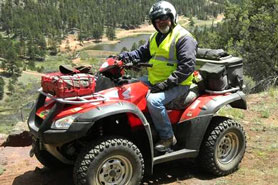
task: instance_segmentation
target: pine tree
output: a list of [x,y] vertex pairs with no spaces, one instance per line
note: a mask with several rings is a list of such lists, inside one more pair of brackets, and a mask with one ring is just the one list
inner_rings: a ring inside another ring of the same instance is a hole
[[195,23],[192,16],[190,16],[189,23],[190,21],[189,25],[192,27],[194,27]]
[[15,91],[15,87],[14,87],[16,82],[17,81],[15,81],[12,79],[10,79],[8,83],[8,87],[7,85],[9,93],[9,94],[13,94]]
[[110,26],[108,26],[106,30],[106,36],[107,36],[109,40],[114,40],[116,38],[115,29],[114,27]]
[[93,38],[97,41],[101,40],[101,39],[103,35],[103,31],[104,29],[102,24],[98,23],[94,25],[91,32]]
[[121,51],[122,52],[129,51],[126,47],[123,47]]
[[[33,60],[40,59],[44,59],[47,50],[53,54],[57,53],[56,45],[66,36],[72,28],[76,28],[80,30],[78,38],[81,42],[86,39],[93,38],[98,42],[102,39],[104,32],[104,27],[107,28],[105,34],[111,40],[115,39],[115,29],[122,26],[125,29],[131,29],[136,27],[143,23],[147,18],[150,7],[155,1],[142,0],[138,1],[122,0],[115,1],[93,0],[84,0],[80,1],[72,0],[23,0],[6,0],[1,3],[0,18],[0,27],[8,37],[7,39],[11,39],[14,44],[9,41],[5,41],[0,38],[0,58],[7,53],[6,48],[10,47],[14,47],[16,55]],[[224,4],[222,0],[215,0],[211,2],[206,0],[170,0],[176,8],[179,15],[194,16],[198,16],[202,19],[207,19],[208,16],[215,16],[224,11]],[[45,38],[56,40],[55,44],[46,43]],[[233,3],[242,3],[241,0],[229,0]],[[228,39],[226,38],[216,42],[222,43]],[[237,41],[238,37],[233,40]],[[232,33],[235,33],[232,28]],[[240,26],[239,24],[236,28]]]
[[137,43],[135,42],[134,42],[131,48],[131,51],[136,50],[138,47]]
[[138,42],[138,46],[141,46],[145,44],[146,42],[146,40],[141,40],[139,41]]
[[8,49],[5,57],[7,61],[6,62],[6,72],[9,76],[13,76],[18,67],[17,64],[17,59],[18,61],[17,54],[14,47],[12,47],[8,48]]
[[2,77],[0,77],[0,100],[2,100],[4,95],[4,87],[5,83]]

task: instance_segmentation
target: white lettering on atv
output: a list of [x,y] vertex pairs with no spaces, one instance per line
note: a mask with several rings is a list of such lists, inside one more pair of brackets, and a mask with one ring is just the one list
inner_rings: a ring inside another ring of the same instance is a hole
[[130,99],[131,97],[130,93],[131,95],[131,90],[130,86],[127,90],[122,93],[122,95],[124,98],[125,99]]
[[119,98],[118,91],[116,90],[112,90],[114,91],[107,92],[105,95],[106,98]]
[[191,110],[196,109],[196,108],[200,102],[200,100],[196,100],[191,106],[190,108]]

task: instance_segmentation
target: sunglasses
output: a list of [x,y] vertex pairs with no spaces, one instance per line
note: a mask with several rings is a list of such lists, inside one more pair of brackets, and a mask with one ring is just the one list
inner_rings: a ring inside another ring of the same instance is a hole
[[163,15],[155,19],[156,24],[157,23],[161,21],[165,21],[169,19],[170,17],[167,15]]

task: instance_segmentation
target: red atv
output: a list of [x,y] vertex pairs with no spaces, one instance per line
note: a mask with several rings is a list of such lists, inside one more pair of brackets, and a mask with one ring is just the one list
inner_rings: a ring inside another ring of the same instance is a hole
[[215,175],[220,176],[230,174],[236,170],[244,155],[246,147],[246,140],[245,133],[241,125],[229,117],[216,116],[216,112],[223,106],[228,105],[234,108],[247,109],[245,95],[239,86],[232,87],[233,80],[238,80],[241,75],[241,67],[230,67],[239,61],[235,56],[217,62],[225,65],[227,69],[218,80],[225,76],[227,87],[221,90],[209,90],[207,85],[212,83],[209,75],[202,71],[205,88],[201,89],[202,85],[192,85],[188,94],[184,95],[167,105],[168,113],[178,142],[173,148],[165,153],[160,153],[154,150],[154,143],[158,140],[158,136],[153,126],[146,104],[146,97],[149,92],[149,88],[137,79],[124,75],[124,69],[144,67],[152,67],[148,64],[140,63],[134,66],[130,63],[126,64],[114,58],[108,58],[94,77],[96,84],[94,93],[87,95],[71,97],[61,97],[39,90],[40,94],[28,120],[28,125],[33,138],[33,145],[30,155],[34,154],[41,163],[49,168],[55,168],[67,165],[74,165],[74,180],[76,185],[104,185],[111,184],[116,185],[139,184],[145,174],[152,174],[154,165],[182,158],[196,158],[205,170]]

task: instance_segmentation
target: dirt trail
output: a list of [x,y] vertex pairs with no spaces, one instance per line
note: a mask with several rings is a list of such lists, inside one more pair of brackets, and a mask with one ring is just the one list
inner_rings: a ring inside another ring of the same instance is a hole
[[[37,76],[41,76],[44,74],[34,71],[21,71],[24,73],[33,75]],[[0,73],[4,71],[4,70],[0,68]]]
[[32,71],[23,71],[23,73],[29,74],[37,76],[43,76],[43,74],[38,72]]
[[[6,170],[3,175],[0,176],[0,184],[3,185],[74,185],[72,175],[72,168],[67,168],[69,169],[51,171],[45,168],[34,158],[29,158],[29,152],[32,147],[0,147],[0,164],[4,165]],[[143,184],[157,184],[177,185],[179,184],[194,185],[198,184],[203,185],[215,184],[216,179],[210,176],[205,175],[201,173],[198,169],[196,165],[190,161],[182,161],[174,162],[155,166],[154,171],[154,175],[150,177],[145,177]]]

